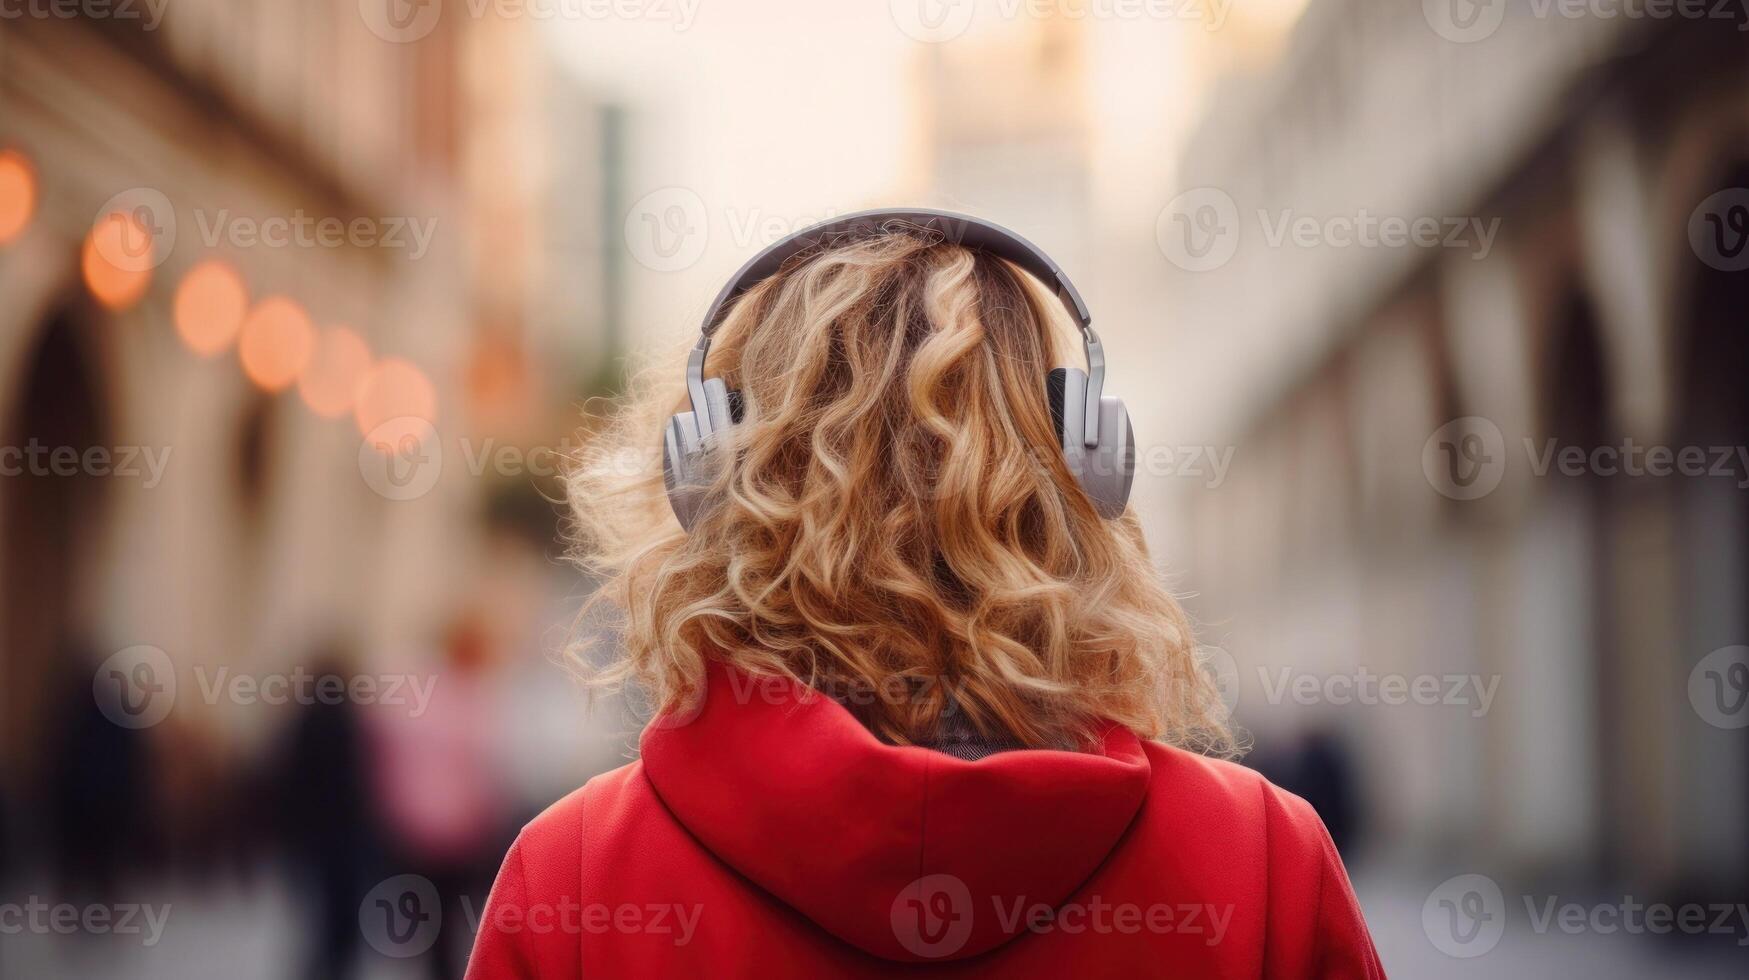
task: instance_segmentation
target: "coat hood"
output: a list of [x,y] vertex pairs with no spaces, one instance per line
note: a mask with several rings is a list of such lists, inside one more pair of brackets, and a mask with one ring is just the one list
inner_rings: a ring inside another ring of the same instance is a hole
[[884,744],[833,699],[785,679],[756,678],[713,663],[707,678],[707,693],[693,712],[660,718],[643,733],[642,756],[647,779],[669,812],[717,859],[844,942],[879,957],[899,961],[938,961],[977,956],[1025,932],[1026,925],[995,910],[1061,905],[1087,880],[1121,841],[1147,793],[1151,768],[1138,736],[1119,726],[1107,727],[1091,751],[1014,750],[968,762],[931,749]]

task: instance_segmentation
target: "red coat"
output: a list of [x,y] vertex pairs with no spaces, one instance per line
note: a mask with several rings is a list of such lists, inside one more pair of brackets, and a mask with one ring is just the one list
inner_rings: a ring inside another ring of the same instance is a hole
[[530,823],[509,851],[480,922],[468,978],[945,976],[1375,978],[1384,975],[1339,856],[1312,808],[1243,767],[1200,757],[1110,728],[1098,753],[1012,750],[969,763],[933,750],[880,743],[838,703],[794,686],[712,668],[709,694],[697,716],[659,722],[644,733],[641,760],[593,779]]

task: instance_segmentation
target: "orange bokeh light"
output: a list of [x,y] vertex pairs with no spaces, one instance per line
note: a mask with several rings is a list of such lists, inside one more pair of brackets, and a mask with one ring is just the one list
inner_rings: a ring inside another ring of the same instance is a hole
[[367,344],[357,333],[343,326],[333,326],[323,331],[317,342],[313,356],[298,380],[300,394],[313,412],[327,418],[339,418],[354,408],[362,381],[371,366],[371,355]]
[[[437,396],[435,386],[418,367],[403,359],[391,358],[377,363],[365,375],[359,387],[354,413],[359,430],[366,435],[386,436],[382,428],[405,427],[411,434],[425,430],[437,420]],[[398,439],[386,437],[378,440],[381,445],[396,445]]]
[[15,150],[0,151],[0,245],[9,244],[17,239],[28,225],[34,214],[37,196],[36,173],[26,158]]
[[197,354],[206,357],[217,355],[230,346],[241,327],[248,309],[247,289],[238,271],[227,261],[214,259],[201,262],[189,271],[178,286],[173,303],[173,318],[177,332],[188,347]]
[[132,255],[140,249],[138,243],[145,242],[150,249],[153,238],[149,230],[133,215],[115,211],[98,221],[86,238],[82,250],[81,265],[85,283],[95,298],[104,306],[113,310],[125,309],[137,303],[144,294],[151,281],[151,262],[145,261],[116,264],[109,256]]
[[238,342],[238,352],[245,373],[254,383],[269,391],[280,391],[295,382],[309,363],[315,346],[315,331],[307,312],[293,300],[282,296],[264,298],[249,314],[242,325]]

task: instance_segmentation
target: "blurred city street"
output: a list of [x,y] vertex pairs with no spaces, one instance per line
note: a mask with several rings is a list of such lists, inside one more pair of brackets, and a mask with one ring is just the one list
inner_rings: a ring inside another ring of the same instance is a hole
[[[1513,923],[1495,948],[1475,958],[1450,958],[1431,946],[1422,928],[1422,905],[1428,888],[1413,881],[1374,878],[1361,870],[1355,877],[1382,961],[1391,976],[1435,980],[1487,977],[1503,980],[1533,980],[1553,976],[1585,977],[1600,980],[1635,980],[1652,975],[1724,980],[1742,976],[1743,953],[1729,948],[1674,948],[1657,936],[1620,934],[1604,936],[1533,931],[1526,916]],[[0,967],[10,976],[77,976],[90,980],[183,980],[190,977],[231,976],[237,963],[273,964],[295,960],[302,942],[300,931],[292,927],[297,903],[265,872],[249,884],[163,895],[179,927],[165,930],[163,942],[152,948],[118,942],[95,945],[83,938],[48,936],[11,937],[0,950]],[[398,980],[422,975],[417,965],[385,956],[366,955],[360,980]]]
[[[1395,977],[1748,977],[1749,772],[1749,22],[1742,6],[1514,0],[1043,0],[520,3],[495,0],[193,0],[0,3],[0,976],[105,978],[458,976],[490,877],[519,827],[558,797],[635,755],[640,712],[577,683],[578,640],[612,653],[612,623],[578,621],[592,582],[566,555],[562,472],[611,396],[687,341],[724,278],[763,246],[823,218],[878,205],[942,207],[994,219],[1046,248],[1085,291],[1139,436],[1134,507],[1262,773],[1313,803],[1344,855],[1386,967]],[[167,909],[156,943],[107,921]],[[419,914],[406,934],[376,922],[411,896]]]

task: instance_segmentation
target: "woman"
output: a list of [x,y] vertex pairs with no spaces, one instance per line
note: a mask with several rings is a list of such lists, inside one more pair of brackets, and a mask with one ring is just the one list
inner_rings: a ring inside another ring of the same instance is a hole
[[[675,388],[646,384],[593,444],[571,481],[582,550],[623,619],[623,652],[607,676],[638,681],[662,709],[641,738],[641,760],[594,779],[527,825],[507,856],[479,926],[470,977],[999,975],[1003,976],[1378,977],[1383,975],[1337,851],[1311,807],[1220,756],[1233,751],[1218,697],[1196,664],[1187,620],[1152,570],[1135,515],[1123,509],[1130,478],[1101,465],[1134,457],[1120,403],[1101,396],[1102,354],[1075,289],[1042,253],[998,228],[955,215],[909,212],[860,215],[802,233],[755,258],[717,299],[676,414]],[[1051,370],[1070,360],[1063,314],[1036,279],[1043,278],[1083,329],[1089,372]],[[665,431],[664,468],[625,466]]]

